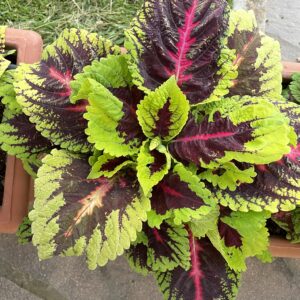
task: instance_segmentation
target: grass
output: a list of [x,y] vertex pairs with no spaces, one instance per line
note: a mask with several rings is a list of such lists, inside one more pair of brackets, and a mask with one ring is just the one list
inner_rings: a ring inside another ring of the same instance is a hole
[[51,43],[63,29],[72,27],[88,29],[91,32],[96,32],[106,37],[111,39],[118,44],[122,44],[124,39],[123,33],[136,11],[141,6],[142,0],[0,0],[0,25],[5,25],[16,28],[29,29],[39,32],[42,36],[45,44]]

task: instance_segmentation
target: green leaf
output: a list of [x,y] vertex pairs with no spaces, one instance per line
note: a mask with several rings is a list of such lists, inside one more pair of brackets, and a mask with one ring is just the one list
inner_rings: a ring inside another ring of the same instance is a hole
[[149,141],[145,141],[140,149],[137,159],[137,176],[143,190],[146,196],[150,192],[155,185],[159,183],[168,172],[171,166],[171,158],[169,153],[165,151],[162,153],[156,150],[149,151],[149,147],[150,143]]
[[10,61],[6,59],[0,54],[0,77],[2,76],[7,69],[10,64]]
[[164,141],[169,141],[180,133],[188,118],[189,108],[189,103],[186,98],[186,97],[181,91],[177,84],[174,76],[173,76],[154,91],[149,93],[141,102],[138,106],[137,114],[139,122],[145,135],[149,138],[153,138],[158,136]]
[[194,236],[198,238],[204,238],[208,231],[214,231],[218,222],[219,216],[220,215],[219,208],[217,205],[215,208],[210,211],[207,215],[200,219],[192,219],[189,224],[189,226]]
[[[268,249],[269,245],[269,235],[268,230],[266,227],[266,221],[270,216],[270,212],[256,212],[250,211],[248,212],[233,212],[228,216],[222,217],[220,221],[228,225],[225,233],[225,237],[221,237],[217,225],[215,230],[209,231],[207,234],[212,243],[220,252],[228,263],[229,267],[236,271],[246,271],[246,258],[251,257],[264,255]],[[237,246],[226,246],[226,239],[232,239],[231,231],[235,231],[241,236],[241,245]]]
[[[253,183],[256,173],[254,167],[252,166],[243,170],[239,169],[233,162],[229,162],[221,165],[215,164],[211,164],[208,169],[204,171],[199,174],[199,178],[206,181],[210,182],[213,186],[217,186],[222,189],[227,189],[227,188],[231,191],[235,191],[238,186],[243,183]],[[204,163],[201,167],[205,167]]]
[[90,168],[86,156],[75,155],[63,150],[54,150],[43,159],[43,164],[38,173],[38,177],[35,181],[35,198],[34,207],[29,216],[32,222],[33,244],[38,247],[38,254],[41,259],[47,259],[54,255],[78,256],[85,253],[87,257],[87,262],[90,269],[105,265],[109,260],[113,260],[118,256],[123,254],[125,249],[129,248],[132,241],[136,240],[138,231],[142,231],[142,224],[146,219],[147,213],[150,209],[150,202],[142,193],[134,172],[128,170],[110,178],[101,177],[95,180],[87,179]]
[[[98,61],[98,60],[93,61],[91,65],[84,68],[82,73],[77,74],[74,79],[71,83],[72,92],[71,97],[71,102],[74,103],[79,100],[84,99],[88,99],[91,92],[93,92],[94,85],[96,85],[95,81],[101,84],[107,88],[117,88],[131,86],[132,82],[131,75],[130,75],[125,57],[122,55],[117,56],[109,56]],[[88,80],[93,79],[94,81]]]
[[[209,122],[213,122],[215,118],[228,118],[236,128],[235,133],[237,139],[242,141],[242,148],[238,150],[240,146],[236,143],[234,143],[231,151],[225,151],[225,155],[216,161],[220,164],[234,160],[241,162],[245,162],[253,164],[267,164],[279,160],[285,154],[290,153],[291,133],[294,133],[294,129],[289,125],[289,119],[281,113],[279,109],[272,103],[265,98],[244,96],[239,98],[238,96],[202,106],[198,111],[205,111],[209,116]],[[238,151],[233,151],[235,146]]]
[[31,222],[27,215],[23,220],[20,226],[19,226],[18,230],[16,234],[18,238],[18,242],[21,244],[27,244],[31,242],[32,240],[31,223]]
[[148,265],[152,271],[159,271],[164,272],[168,270],[172,270],[179,266],[186,270],[190,267],[189,244],[188,233],[184,225],[174,225],[171,221],[162,223],[159,229],[155,228],[151,228],[147,226],[143,228],[144,233],[145,232],[148,239]]
[[134,162],[129,159],[125,157],[115,157],[108,154],[105,154],[98,156],[92,164],[92,168],[90,173],[88,177],[90,179],[96,179],[102,176],[109,178],[110,178],[116,174],[121,170],[124,168],[134,164]]
[[292,75],[292,80],[287,90],[287,97],[289,101],[291,101],[295,102],[299,104],[300,102],[300,73],[296,73]]
[[89,105],[87,108],[87,112],[84,116],[88,121],[88,127],[86,131],[90,143],[95,144],[96,149],[117,157],[136,154],[138,151],[138,147],[141,141],[137,138],[127,140],[126,133],[120,131],[118,126],[120,125],[125,115],[123,111],[123,102],[115,96],[106,88],[92,79],[88,80],[94,83],[94,87],[93,92],[89,94]]
[[[42,162],[39,156],[33,155],[26,159],[22,159],[22,162],[24,170],[34,179],[38,178],[37,177],[37,175],[38,169],[42,166]],[[46,155],[46,153],[43,154]]]
[[132,242],[130,247],[125,253],[125,257],[126,257],[130,267],[133,271],[138,273],[144,276],[148,275],[151,270],[149,266],[148,265],[148,239],[144,232],[142,231],[137,233],[137,237],[136,241]]
[[2,104],[4,105],[12,111],[21,112],[22,108],[18,103],[16,99],[16,94],[14,88],[13,83],[16,79],[15,77],[16,71],[14,70],[7,70],[0,78],[0,96]]
[[170,271],[164,272],[157,272],[154,274],[161,291],[164,295],[164,299],[183,299],[181,300],[200,299],[224,299],[222,300],[236,299],[240,278],[240,274],[231,270],[225,260],[220,253],[209,240],[208,238],[203,238],[199,239],[193,236],[191,232],[189,232],[191,265],[189,269],[185,269],[178,267]]

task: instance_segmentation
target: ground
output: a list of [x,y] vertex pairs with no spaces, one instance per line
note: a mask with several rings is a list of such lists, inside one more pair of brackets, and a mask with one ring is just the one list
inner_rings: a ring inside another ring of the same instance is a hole
[[86,29],[92,32],[96,32],[106,37],[111,39],[118,44],[122,44],[124,35],[123,32],[127,26],[138,8],[141,6],[142,0],[27,0],[23,1],[19,0],[0,0],[0,24],[6,25],[17,28],[34,30],[41,34],[45,44],[51,43],[63,29],[73,27]]
[[[104,267],[92,272],[87,270],[85,263],[82,258],[57,258],[39,263],[35,248],[30,245],[21,246],[17,244],[17,238],[12,235],[0,235],[0,280],[1,300],[35,300],[39,299],[54,300],[110,300],[129,299],[158,300],[162,299],[153,279],[149,277],[145,278],[130,271],[126,261],[120,258]],[[122,30],[128,23],[133,12],[141,1],[95,0],[27,0],[28,5],[24,5],[24,1],[8,0],[0,0],[1,5],[0,16],[0,23],[36,30],[44,36],[46,43],[50,43],[65,26],[78,26],[88,28],[94,31],[101,32],[115,39],[118,43],[122,43]],[[298,300],[300,296],[300,260],[284,259],[277,259],[271,264],[263,264],[254,259],[248,259],[248,271],[244,274],[238,300]],[[263,25],[268,33],[277,38],[281,43],[283,51],[283,58],[294,61],[300,56],[300,0],[270,0],[265,4],[266,14],[263,19],[268,21]],[[245,6],[254,0],[235,0],[241,7]]]
[[[133,300],[163,300],[152,278],[141,276],[131,271],[125,259],[120,258],[104,267],[93,271],[88,270],[83,258],[55,258],[47,261],[39,262],[37,256],[35,247],[28,245],[18,245],[16,237],[12,235],[1,235],[0,242],[0,280],[1,300],[36,300],[40,299],[51,300]],[[300,270],[300,260],[284,259],[277,259],[271,264],[264,265],[255,259],[248,259],[248,270],[242,278],[242,285],[237,300],[298,300],[300,293],[300,284],[299,280]]]

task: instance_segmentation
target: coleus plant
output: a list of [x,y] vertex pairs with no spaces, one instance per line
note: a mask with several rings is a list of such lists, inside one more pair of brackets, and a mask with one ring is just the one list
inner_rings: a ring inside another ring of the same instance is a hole
[[107,40],[83,30],[70,29],[63,32],[56,42],[45,48],[41,62],[33,65],[21,65],[13,75],[12,100],[6,104],[7,112],[0,129],[3,133],[2,148],[8,152],[26,160],[33,173],[37,168],[34,209],[29,214],[31,230],[27,219],[20,231],[20,235],[36,244],[41,260],[57,255],[86,256],[89,268],[94,269],[125,253],[132,268],[141,273],[154,275],[165,299],[232,299],[236,296],[240,275],[246,269],[245,258],[255,256],[264,261],[270,261],[267,220],[279,213],[293,211],[300,204],[299,175],[299,108],[297,104],[289,103],[281,96],[281,73],[280,50],[279,43],[259,32],[252,12],[230,10],[225,0],[147,0],[127,31],[124,51]]

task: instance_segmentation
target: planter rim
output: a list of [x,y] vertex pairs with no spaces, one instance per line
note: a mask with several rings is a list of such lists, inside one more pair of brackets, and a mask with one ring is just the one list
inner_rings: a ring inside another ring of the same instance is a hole
[[[4,189],[2,205],[0,207],[0,233],[15,233],[19,225],[28,212],[28,203],[30,195],[30,177],[24,169],[21,160],[20,160],[13,156],[8,155],[7,158],[4,185]],[[17,50],[17,64],[22,63],[34,63],[40,60],[42,51],[43,43],[40,35],[32,31],[15,29],[11,28],[6,28],[5,33],[5,44],[6,46]]]
[[282,75],[283,79],[288,80],[290,80],[294,72],[295,73],[300,72],[300,63],[296,62],[283,61],[282,63],[283,67]]

